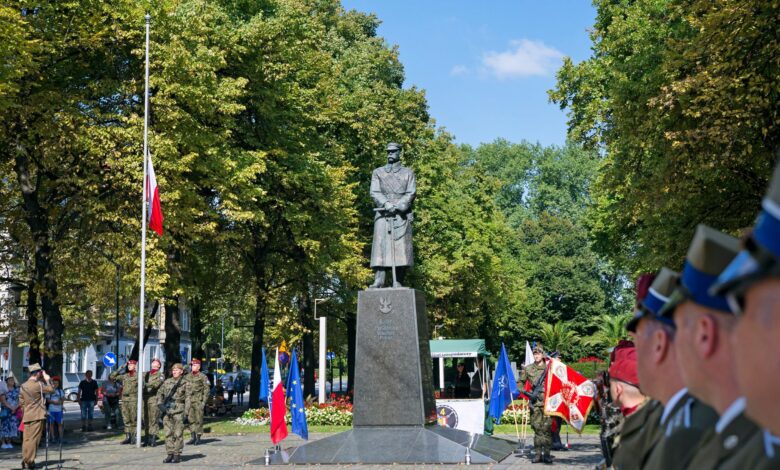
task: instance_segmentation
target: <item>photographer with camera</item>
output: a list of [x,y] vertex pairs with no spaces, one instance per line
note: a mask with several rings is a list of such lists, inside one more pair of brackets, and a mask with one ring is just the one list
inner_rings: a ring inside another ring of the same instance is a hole
[[543,348],[539,344],[533,348],[534,362],[522,369],[520,376],[520,382],[530,381],[533,385],[531,393],[527,395],[530,402],[530,418],[531,426],[534,432],[534,440],[535,454],[534,463],[541,463],[552,464],[552,459],[550,455],[552,444],[552,421],[550,417],[544,414],[544,394],[545,380],[547,373],[547,362],[545,361]]
[[190,423],[188,416],[191,404],[191,395],[189,381],[184,380],[184,367],[181,363],[177,363],[172,366],[171,371],[172,376],[164,381],[157,393],[157,404],[164,429],[167,457],[162,463],[179,463],[181,459],[181,454],[183,447],[183,440],[184,426]]
[[45,394],[54,393],[55,389],[51,384],[49,375],[37,364],[31,364],[28,368],[30,375],[27,381],[21,386],[20,395],[20,404],[23,408],[24,435],[22,449],[22,468],[34,469],[38,444],[44,429],[47,418]]

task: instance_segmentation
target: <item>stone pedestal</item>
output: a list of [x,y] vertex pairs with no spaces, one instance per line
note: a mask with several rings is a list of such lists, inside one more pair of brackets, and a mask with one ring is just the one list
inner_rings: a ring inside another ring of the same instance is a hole
[[327,464],[464,463],[467,453],[472,463],[493,463],[501,461],[513,452],[517,443],[426,423],[435,422],[435,405],[432,376],[432,365],[424,295],[416,290],[404,288],[368,289],[358,294],[355,382],[353,408],[353,423],[354,429],[275,454],[270,461],[274,464]]
[[355,384],[354,390],[353,423],[354,427],[369,426],[422,426],[428,421],[435,420],[435,402],[431,375],[432,366],[424,295],[419,291],[403,288],[373,289],[360,292],[358,296]]

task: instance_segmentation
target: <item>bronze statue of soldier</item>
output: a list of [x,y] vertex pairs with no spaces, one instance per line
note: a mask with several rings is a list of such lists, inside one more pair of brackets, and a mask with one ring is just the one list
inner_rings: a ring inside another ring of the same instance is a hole
[[375,279],[369,288],[380,288],[385,287],[388,272],[392,273],[392,287],[401,288],[406,270],[413,265],[412,234],[413,215],[411,207],[416,195],[416,182],[414,172],[400,163],[401,145],[391,142],[387,147],[387,164],[373,171],[370,189],[370,193],[375,205],[373,241],[370,265],[375,273]]

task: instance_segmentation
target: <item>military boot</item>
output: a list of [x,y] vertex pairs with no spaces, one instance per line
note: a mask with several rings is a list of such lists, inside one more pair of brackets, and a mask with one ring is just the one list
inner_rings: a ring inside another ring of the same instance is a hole
[[195,445],[200,445],[201,443],[201,434],[196,434],[196,440]]
[[166,458],[166,459],[163,460],[163,463],[172,463],[174,458],[174,455],[172,454],[168,454]]
[[195,432],[191,432],[191,439],[185,443],[187,444],[185,445],[194,445],[196,442],[196,434]]
[[181,461],[181,456],[177,454],[173,456],[173,459],[171,463],[180,463]]
[[543,461],[543,453],[541,449],[542,448],[536,447],[535,450],[535,457],[532,463],[542,463]]
[[155,447],[156,445],[156,440],[157,436],[155,435],[149,435],[147,439],[147,446],[150,447]]
[[546,464],[552,464],[553,462],[549,449],[544,451],[543,462]]
[[120,444],[131,444],[132,440],[131,434],[129,433],[125,433],[126,439],[121,442]]

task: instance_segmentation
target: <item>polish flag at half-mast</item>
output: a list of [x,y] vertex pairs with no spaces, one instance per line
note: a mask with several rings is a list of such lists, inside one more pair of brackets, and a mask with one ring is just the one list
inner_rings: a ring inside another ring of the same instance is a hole
[[163,235],[163,215],[162,213],[158,186],[150,154],[148,156],[148,168],[146,189],[147,191],[146,196],[148,219],[148,223],[149,227],[161,236]]

